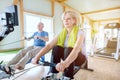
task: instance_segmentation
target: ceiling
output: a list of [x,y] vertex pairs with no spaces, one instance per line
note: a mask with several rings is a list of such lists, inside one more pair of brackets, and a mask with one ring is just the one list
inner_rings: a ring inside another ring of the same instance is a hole
[[63,0],[63,4],[64,3],[79,11],[80,13],[88,17],[92,20],[96,21],[105,20],[120,20],[120,0]]

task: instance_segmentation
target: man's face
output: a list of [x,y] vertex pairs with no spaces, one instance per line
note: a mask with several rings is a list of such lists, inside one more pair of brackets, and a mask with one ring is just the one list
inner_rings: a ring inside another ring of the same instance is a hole
[[39,23],[38,26],[38,30],[41,31],[43,30],[44,24],[43,23]]

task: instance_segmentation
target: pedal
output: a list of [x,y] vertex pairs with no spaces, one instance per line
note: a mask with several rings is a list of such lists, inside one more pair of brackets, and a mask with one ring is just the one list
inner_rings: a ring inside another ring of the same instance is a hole
[[14,75],[15,70],[14,70],[10,67],[8,67],[9,71],[7,73],[5,66],[6,65],[1,65],[3,62],[2,60],[0,63],[0,69],[0,70],[5,73],[12,76],[13,75]]
[[0,63],[0,66],[3,62],[2,60]]
[[42,78],[41,80],[51,80],[50,77],[44,77],[46,78]]
[[3,79],[12,77],[10,76],[12,75],[5,73],[7,72],[0,71],[0,80]]

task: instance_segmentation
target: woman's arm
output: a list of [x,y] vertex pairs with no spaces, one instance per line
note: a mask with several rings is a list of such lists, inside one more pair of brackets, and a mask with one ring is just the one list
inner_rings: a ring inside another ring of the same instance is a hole
[[84,42],[84,38],[85,38],[84,34],[80,34],[77,38],[77,40],[73,49],[70,54],[65,60],[66,61],[64,61],[66,65],[64,66],[68,67],[78,56],[79,51],[80,53],[80,49],[81,49]]
[[78,56],[79,51],[80,53],[80,47],[81,49],[84,41],[84,34],[80,34],[77,38],[77,40],[73,49],[70,54],[65,60],[61,62],[56,65],[56,70],[62,72],[64,72],[65,68],[69,67],[70,64],[74,61],[75,61],[75,60]]
[[33,57],[32,63],[37,64],[37,62],[40,58],[42,56],[51,50],[57,43],[58,36],[57,36],[49,43],[42,49],[40,51],[35,57],[34,59]]

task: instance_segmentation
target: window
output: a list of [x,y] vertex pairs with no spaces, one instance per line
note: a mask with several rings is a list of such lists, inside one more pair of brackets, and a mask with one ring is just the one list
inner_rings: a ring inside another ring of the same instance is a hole
[[84,22],[84,27],[86,35],[86,39],[85,37],[86,41],[85,40],[86,44],[86,52],[89,53],[90,53],[91,49],[91,43],[92,45],[91,38],[91,30],[89,24],[85,23]]
[[[50,18],[42,16],[31,14],[25,13],[25,25],[24,30],[25,30],[24,34],[26,37],[30,37],[33,33],[37,31],[37,26],[39,22],[43,22],[44,24],[44,29],[43,30],[48,32],[49,36],[49,41],[52,40],[53,36],[53,31],[52,18]],[[29,41],[27,41],[25,42],[25,46],[28,46],[33,45],[33,40]]]

